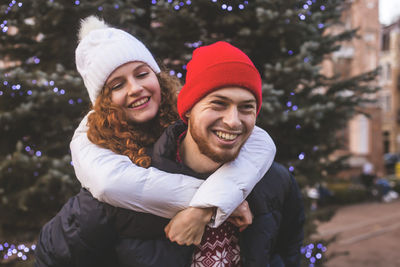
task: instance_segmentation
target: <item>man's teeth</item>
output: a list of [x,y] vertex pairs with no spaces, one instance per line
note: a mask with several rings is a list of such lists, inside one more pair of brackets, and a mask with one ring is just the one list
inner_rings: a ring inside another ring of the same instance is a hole
[[144,98],[140,100],[133,103],[130,107],[134,108],[135,107],[142,105],[150,100],[148,99],[150,98]]
[[216,135],[220,138],[226,140],[235,140],[233,139],[237,138],[238,135],[236,134],[231,134],[220,131],[216,131]]

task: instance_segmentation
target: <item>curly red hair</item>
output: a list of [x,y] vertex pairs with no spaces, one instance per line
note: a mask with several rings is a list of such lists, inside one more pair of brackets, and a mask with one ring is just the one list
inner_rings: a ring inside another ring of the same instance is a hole
[[151,158],[145,153],[145,147],[153,144],[159,137],[167,126],[179,119],[176,107],[176,101],[177,93],[181,85],[179,81],[176,77],[171,76],[165,72],[161,72],[157,77],[160,84],[161,92],[161,101],[158,113],[152,120],[144,123],[138,124],[128,121],[126,116],[122,108],[111,101],[111,90],[105,86],[102,92],[97,98],[94,106],[88,118],[88,128],[87,136],[91,142],[116,153],[128,156],[133,163],[139,166],[147,168],[151,163]]

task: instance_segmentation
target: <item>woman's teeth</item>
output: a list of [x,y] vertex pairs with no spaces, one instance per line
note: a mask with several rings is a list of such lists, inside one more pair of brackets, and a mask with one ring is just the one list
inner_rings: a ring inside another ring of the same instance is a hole
[[220,138],[226,140],[235,140],[233,139],[237,138],[238,134],[231,134],[220,131],[216,131],[216,135]]
[[140,100],[135,102],[129,106],[132,108],[134,108],[138,106],[142,105],[149,101],[149,98],[144,98]]

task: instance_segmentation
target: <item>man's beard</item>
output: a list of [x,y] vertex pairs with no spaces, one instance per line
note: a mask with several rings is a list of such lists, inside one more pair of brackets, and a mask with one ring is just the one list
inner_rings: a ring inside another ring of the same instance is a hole
[[228,153],[219,153],[214,149],[211,146],[207,139],[200,135],[193,124],[189,123],[189,131],[193,139],[197,145],[201,153],[203,154],[215,162],[223,164],[227,162],[233,161],[238,155],[240,151],[240,148],[243,146],[244,142],[241,145],[236,151],[232,151],[236,148],[227,148]]

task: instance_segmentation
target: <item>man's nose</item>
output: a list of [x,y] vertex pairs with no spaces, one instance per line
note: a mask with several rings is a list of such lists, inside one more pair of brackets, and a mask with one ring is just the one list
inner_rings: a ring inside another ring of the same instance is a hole
[[236,129],[240,128],[241,124],[242,124],[239,115],[239,111],[238,113],[237,107],[230,107],[230,108],[226,110],[224,115],[223,118],[223,122],[232,129]]

